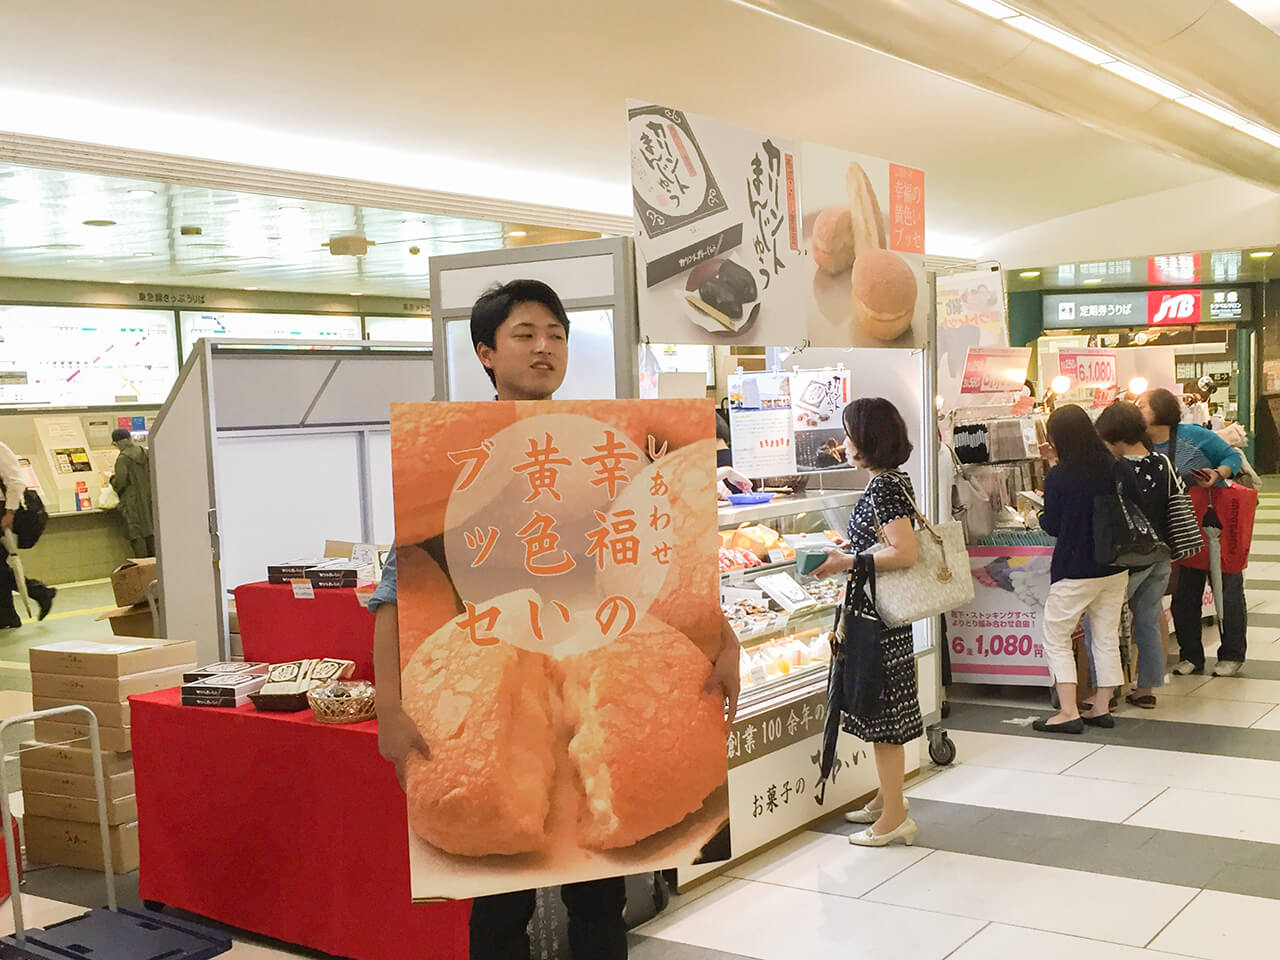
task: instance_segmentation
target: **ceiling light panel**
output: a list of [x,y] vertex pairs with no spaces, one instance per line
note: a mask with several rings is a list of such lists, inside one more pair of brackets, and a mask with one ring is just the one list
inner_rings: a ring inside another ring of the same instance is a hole
[[1112,73],[1149,90],[1164,98],[1175,100],[1189,95],[1187,91],[1159,77],[1119,60],[1114,60],[1099,65]]
[[1202,98],[1194,96],[1186,96],[1175,100],[1178,104],[1193,110],[1220,123],[1237,129],[1247,125],[1248,121],[1236,114],[1216,104]]
[[1091,64],[1100,65],[1116,59],[1114,56],[1041,21],[1024,15],[1019,15],[1002,21],[1009,26],[1052,45]]
[[997,19],[1004,20],[1018,15],[1018,11],[994,0],[956,0],[961,4],[983,14]]

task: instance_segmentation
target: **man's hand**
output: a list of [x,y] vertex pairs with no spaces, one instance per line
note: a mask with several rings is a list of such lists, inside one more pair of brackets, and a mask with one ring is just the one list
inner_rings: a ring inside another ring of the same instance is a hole
[[378,711],[378,745],[380,754],[394,765],[401,787],[405,789],[405,770],[408,757],[415,751],[428,760],[431,756],[429,748],[412,719],[399,706]]
[[14,517],[14,511],[6,510],[0,513],[0,530],[9,531],[13,529]]
[[722,646],[714,662],[712,671],[704,687],[704,693],[709,695],[719,691],[726,705],[726,733],[730,729],[736,715],[740,691],[740,649],[738,639],[727,619],[722,617],[721,628]]
[[725,486],[726,481],[735,487],[741,492],[750,492],[752,488],[751,480],[731,467],[717,467],[717,494],[719,499],[727,499],[728,495]]

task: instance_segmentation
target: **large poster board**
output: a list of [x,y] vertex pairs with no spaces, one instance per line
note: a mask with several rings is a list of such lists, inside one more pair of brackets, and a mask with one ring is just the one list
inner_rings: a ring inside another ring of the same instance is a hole
[[703,690],[721,644],[716,545],[714,413],[708,400],[392,404],[391,418],[403,704],[432,749],[431,759],[411,756],[407,770],[409,853],[413,899],[462,898],[727,859],[729,845],[726,743],[722,699]]
[[924,262],[924,174],[919,170],[831,147],[745,129],[666,106],[630,102],[628,116],[636,235],[638,303],[641,334],[656,342],[791,345],[919,348],[925,344],[929,305]]
[[163,402],[176,376],[177,358],[172,311],[79,307],[0,306],[0,405],[35,406],[75,406]]
[[964,608],[946,614],[952,669],[956,682],[1044,686],[1052,684],[1043,646],[1043,616],[1050,583],[1051,546],[968,547],[975,592],[974,600]]

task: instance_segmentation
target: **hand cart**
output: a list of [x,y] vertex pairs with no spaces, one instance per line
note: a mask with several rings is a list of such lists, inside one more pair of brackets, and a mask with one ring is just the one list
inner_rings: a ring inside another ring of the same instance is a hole
[[[41,929],[25,929],[18,866],[19,852],[10,829],[4,830],[15,934],[0,938],[0,958],[7,960],[205,960],[230,951],[232,944],[230,937],[194,923],[172,919],[150,910],[120,909],[117,904],[97,718],[89,708],[77,705],[38,711],[0,721],[0,757],[8,757],[5,735],[12,726],[40,719],[59,718],[87,718],[103,850],[107,906]],[[0,761],[0,822],[10,824],[9,789],[4,763]]]

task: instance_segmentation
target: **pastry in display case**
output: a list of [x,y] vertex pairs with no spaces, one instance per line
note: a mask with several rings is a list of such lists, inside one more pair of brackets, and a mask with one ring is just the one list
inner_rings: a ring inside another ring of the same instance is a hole
[[[741,643],[740,677],[742,688],[739,716],[748,716],[824,688],[831,655],[831,634],[837,605],[843,600],[844,576],[820,580],[802,572],[796,558],[815,555],[837,541],[861,492],[838,490],[778,498],[766,504],[742,507],[722,506],[719,512],[722,609]],[[816,561],[804,568],[816,569]]]

